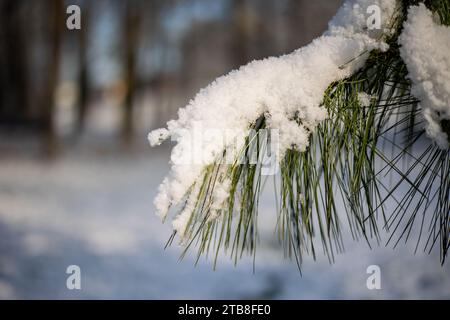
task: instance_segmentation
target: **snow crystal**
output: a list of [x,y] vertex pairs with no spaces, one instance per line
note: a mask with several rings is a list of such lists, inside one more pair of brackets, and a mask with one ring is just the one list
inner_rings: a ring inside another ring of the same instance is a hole
[[[172,166],[170,175],[163,182],[155,199],[155,205],[159,216],[163,218],[167,215],[169,208],[181,201],[203,173],[206,166],[217,162],[226,149],[227,156],[237,157],[238,149],[225,143],[220,135],[204,134],[193,140],[191,132],[199,122],[206,129],[211,128],[235,132],[235,137],[229,141],[240,141],[239,135],[252,126],[258,118],[265,115],[267,128],[279,130],[279,159],[283,158],[284,153],[289,149],[304,151],[308,147],[310,135],[321,121],[327,119],[327,112],[321,105],[325,91],[332,82],[348,77],[363,66],[370,51],[374,49],[386,50],[387,46],[383,41],[383,33],[389,32],[390,19],[396,10],[396,0],[347,0],[330,23],[328,31],[308,45],[289,54],[278,57],[272,57],[250,63],[219,78],[198,93],[185,108],[179,110],[177,120],[169,121],[167,128],[150,133],[149,138],[152,145],[160,143],[163,138],[171,137],[176,143],[171,156]],[[383,18],[381,30],[368,30],[366,9],[370,5],[379,5]],[[185,210],[174,220],[174,226],[182,232],[189,218],[189,212]],[[201,159],[206,159],[201,165],[184,164],[180,159],[191,159],[193,153],[208,153]],[[226,199],[226,192],[219,197]]]
[[409,7],[407,20],[404,24],[404,28],[399,38],[400,52],[402,58],[406,64],[409,74],[408,76],[412,82],[412,94],[421,101],[420,103],[426,123],[425,128],[428,136],[434,140],[440,148],[444,149],[449,147],[447,134],[442,130],[441,123],[444,119],[450,120],[450,28],[436,23],[433,18],[432,12],[427,9],[422,3],[418,6]]

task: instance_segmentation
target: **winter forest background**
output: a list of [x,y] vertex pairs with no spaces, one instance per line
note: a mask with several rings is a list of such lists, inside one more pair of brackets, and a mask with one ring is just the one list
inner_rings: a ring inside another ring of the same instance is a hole
[[[150,150],[146,137],[150,130],[163,126],[201,88],[218,76],[251,60],[289,52],[306,44],[322,33],[341,3],[337,0],[244,0],[124,1],[0,0],[0,298],[288,298],[450,298],[450,265],[441,266],[438,259],[419,251],[414,255],[414,243],[400,244],[395,251],[382,246],[369,250],[365,243],[346,242],[346,254],[337,256],[333,266],[322,256],[316,263],[308,259],[303,265],[301,278],[295,263],[285,260],[273,234],[273,222],[266,218],[276,209],[269,186],[261,204],[261,241],[257,256],[256,272],[252,274],[252,258],[244,258],[236,268],[227,257],[222,257],[216,272],[204,258],[195,268],[193,255],[179,262],[180,249],[175,246],[163,250],[171,229],[169,225],[162,225],[153,214],[152,202],[157,186],[169,169],[168,163],[169,145]],[[66,30],[66,6],[78,4],[82,11],[82,30]],[[66,267],[78,264],[82,273],[82,290],[67,290],[66,285]],[[367,290],[367,267],[374,264],[381,267],[382,290]]]

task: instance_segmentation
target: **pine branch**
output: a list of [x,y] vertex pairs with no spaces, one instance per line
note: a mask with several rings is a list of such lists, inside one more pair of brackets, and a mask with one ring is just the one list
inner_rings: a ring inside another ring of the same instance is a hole
[[[348,78],[331,84],[324,94],[323,103],[329,115],[310,136],[309,146],[306,151],[288,150],[280,162],[280,173],[275,184],[278,194],[278,214],[276,230],[286,256],[295,259],[300,269],[305,253],[316,259],[319,241],[321,250],[332,263],[336,254],[344,250],[342,231],[347,228],[355,240],[364,239],[370,247],[373,242],[397,245],[402,240],[408,241],[417,232],[416,251],[423,243],[423,250],[431,251],[439,241],[441,262],[445,261],[450,245],[450,151],[441,149],[425,140],[422,111],[418,100],[412,96],[407,67],[400,56],[398,40],[409,7],[421,1],[403,0],[400,12],[391,23],[396,32],[384,41],[390,46],[387,51],[374,50],[370,54],[363,68]],[[220,250],[225,249],[236,263],[245,252],[255,255],[258,239],[257,226],[259,197],[266,179],[262,176],[262,158],[266,153],[270,139],[262,133],[267,126],[266,114],[262,116],[250,126],[256,134],[247,137],[244,146],[233,164],[225,166],[226,152],[213,164],[206,167],[200,180],[192,186],[184,201],[186,207],[194,200],[193,210],[182,238],[186,245],[182,257],[194,245],[198,247],[197,259],[212,252],[215,266]],[[439,16],[443,25],[450,25],[450,0],[431,0],[424,3]],[[225,206],[217,211],[214,207],[214,191],[229,178],[230,194]],[[450,138],[450,121],[444,119],[440,124]],[[339,211],[345,209],[347,221],[343,223]],[[382,230],[390,232],[388,240],[382,239]],[[299,116],[292,119],[302,126],[302,120]],[[362,102],[361,95],[369,96],[369,101]],[[259,161],[251,161],[254,154]]]

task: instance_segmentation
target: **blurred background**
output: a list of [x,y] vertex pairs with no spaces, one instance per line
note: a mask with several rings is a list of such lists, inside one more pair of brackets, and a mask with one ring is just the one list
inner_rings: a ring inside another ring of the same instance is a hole
[[[210,262],[203,260],[195,267],[193,257],[178,261],[181,248],[174,246],[163,250],[170,233],[170,224],[163,225],[153,214],[152,200],[158,185],[168,171],[170,143],[150,150],[145,137],[150,130],[163,126],[200,89],[217,77],[251,60],[290,52],[306,44],[323,32],[342,1],[336,0],[153,0],[148,1],[128,0],[65,1],[61,0],[0,0],[0,298],[144,298],[148,299],[205,298],[450,298],[450,265],[440,266],[437,254],[414,253],[414,244],[402,245],[395,250],[381,246],[370,250],[366,244],[348,241],[346,253],[337,257],[334,265],[321,258],[316,262],[306,259],[301,278],[295,263],[284,259],[273,233],[275,205],[270,187],[266,190],[261,202],[261,241],[256,263],[256,272],[252,273],[252,259],[245,258],[236,267],[224,256],[214,272]],[[380,265],[382,272],[382,290],[368,290],[366,268],[372,264]],[[82,290],[67,290],[66,285],[66,268],[70,265],[80,265]],[[66,25],[68,5],[78,5],[81,10],[81,30],[69,30]]]

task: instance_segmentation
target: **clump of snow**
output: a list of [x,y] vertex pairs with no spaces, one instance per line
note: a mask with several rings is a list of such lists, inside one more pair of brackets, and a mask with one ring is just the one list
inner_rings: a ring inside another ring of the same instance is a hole
[[148,134],[148,140],[151,146],[154,146],[159,145],[170,136],[170,132],[166,129],[165,128],[161,128],[153,131]]
[[220,212],[224,206],[224,205],[228,199],[230,194],[231,180],[228,178],[224,178],[226,179],[222,182],[221,182],[214,188],[211,207],[211,215],[209,216],[209,220],[211,220],[215,219],[219,216]]
[[449,148],[449,138],[446,133],[442,131],[441,122],[446,119],[450,120],[450,28],[436,23],[431,12],[422,3],[418,6],[409,7],[407,20],[404,24],[404,28],[399,38],[400,52],[402,58],[406,64],[409,74],[408,76],[412,82],[412,94],[419,99],[426,123],[425,129],[429,137],[433,139],[441,149]]
[[372,96],[364,92],[360,92],[359,94],[358,92],[358,100],[361,106],[366,107],[370,106],[371,102],[371,101],[373,98]]
[[[250,128],[258,118],[265,115],[267,128],[279,130],[279,159],[283,158],[284,153],[289,149],[305,151],[309,144],[309,136],[328,115],[322,104],[325,90],[332,82],[349,77],[364,65],[370,51],[374,49],[385,50],[389,47],[383,41],[382,35],[390,31],[389,26],[391,18],[396,11],[396,0],[347,0],[330,23],[328,31],[308,45],[289,54],[278,57],[272,57],[250,63],[219,78],[198,93],[185,108],[179,110],[178,114],[179,118],[168,122],[167,128],[150,133],[149,138],[152,145],[159,144],[163,138],[171,137],[176,143],[171,156],[172,168],[169,176],[164,180],[154,201],[159,217],[165,218],[171,206],[179,203],[196,184],[207,165],[218,162],[226,149],[227,157],[236,158],[240,150],[233,145],[226,145],[220,135],[208,134],[200,135],[193,141],[191,133],[199,123],[205,129],[227,130],[235,135],[229,141],[241,141],[239,135]],[[371,5],[378,5],[382,13],[382,30],[368,30],[366,9]],[[174,220],[174,227],[183,234],[194,201],[188,196],[186,209]],[[191,158],[197,151],[206,155],[200,159],[206,159],[201,165],[191,164],[178,160]],[[224,200],[228,196],[226,191],[217,198]]]

